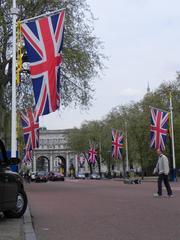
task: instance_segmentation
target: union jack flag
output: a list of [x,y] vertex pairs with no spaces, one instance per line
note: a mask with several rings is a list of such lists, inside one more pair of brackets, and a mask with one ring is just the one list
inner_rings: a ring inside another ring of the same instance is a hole
[[25,152],[24,157],[22,161],[25,163],[31,162],[33,158],[32,157],[32,150],[25,150]]
[[150,147],[153,148],[163,150],[165,149],[166,138],[168,133],[168,126],[169,112],[166,112],[155,108],[151,108],[151,117],[150,134]]
[[112,157],[114,157],[116,159],[122,159],[122,155],[123,141],[123,136],[122,132],[112,129]]
[[55,111],[59,108],[60,104],[60,68],[62,61],[62,52],[64,29],[64,11],[62,11],[53,15],[40,18],[23,23],[21,28],[25,41],[25,47],[27,51],[27,55],[30,66],[30,72],[32,80],[35,100],[35,109],[38,116],[47,114]]
[[25,149],[27,150],[31,150],[38,147],[39,143],[39,126],[38,117],[37,117],[35,112],[32,111],[32,109],[27,109],[29,110],[20,113],[22,126],[23,130],[25,145]]
[[92,146],[91,148],[90,146],[89,152],[89,156],[88,161],[93,164],[97,163],[96,162],[96,159],[97,153],[96,149]]
[[77,156],[78,162],[80,167],[83,167],[85,162],[85,159],[84,154],[81,154]]

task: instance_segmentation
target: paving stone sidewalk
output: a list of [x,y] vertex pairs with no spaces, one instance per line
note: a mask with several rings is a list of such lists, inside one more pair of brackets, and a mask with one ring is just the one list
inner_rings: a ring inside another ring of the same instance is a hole
[[1,215],[0,222],[0,240],[24,240],[23,223],[23,218],[17,219],[11,219],[5,218],[2,216]]
[[18,219],[14,219],[6,218],[1,214],[0,215],[0,240],[36,240],[36,238],[32,224],[29,208],[28,207],[23,217]]

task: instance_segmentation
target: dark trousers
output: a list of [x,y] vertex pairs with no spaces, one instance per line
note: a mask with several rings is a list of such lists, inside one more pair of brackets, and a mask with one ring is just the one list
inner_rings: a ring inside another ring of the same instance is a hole
[[162,181],[164,181],[164,184],[166,188],[167,192],[168,195],[172,195],[172,192],[170,184],[169,185],[168,175],[163,174],[159,174],[158,179],[158,195],[162,195]]

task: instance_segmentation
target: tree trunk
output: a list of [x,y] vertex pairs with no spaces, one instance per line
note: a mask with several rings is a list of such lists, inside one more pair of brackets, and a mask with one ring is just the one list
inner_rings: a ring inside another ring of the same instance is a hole
[[102,177],[101,169],[101,165],[100,158],[98,155],[97,158],[98,169],[100,177]]
[[0,106],[0,138],[4,140],[4,134],[5,136],[4,129],[4,118],[5,116],[4,111]]

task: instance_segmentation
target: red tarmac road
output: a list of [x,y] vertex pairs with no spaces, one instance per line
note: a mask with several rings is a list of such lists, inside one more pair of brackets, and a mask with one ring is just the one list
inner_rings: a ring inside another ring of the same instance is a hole
[[175,183],[171,184],[174,190],[174,198],[163,198],[159,199],[151,197],[156,188],[156,183],[144,183],[137,185],[124,184],[120,181],[108,180],[67,180],[63,182],[36,183],[26,184],[26,189],[29,201],[29,205],[33,219],[34,226],[36,235],[38,240],[176,240],[180,239],[180,183]]

